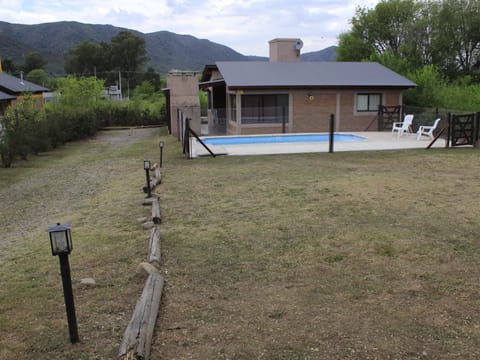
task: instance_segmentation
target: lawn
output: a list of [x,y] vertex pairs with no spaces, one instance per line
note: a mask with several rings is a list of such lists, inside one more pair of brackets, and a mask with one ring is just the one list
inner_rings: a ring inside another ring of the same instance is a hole
[[[480,321],[479,284],[480,229],[479,220],[480,158],[476,149],[394,151],[245,157],[226,157],[185,160],[175,139],[166,136],[163,181],[157,191],[161,198],[163,269],[166,282],[152,350],[151,359],[475,359],[480,357]],[[158,156],[158,130],[145,136],[122,142],[95,141],[73,144],[10,169],[0,169],[0,227],[6,230],[0,263],[0,358],[51,359],[113,359],[145,279],[134,272],[137,264],[145,258],[145,244],[149,234],[135,221],[146,213],[140,204],[143,181],[142,158]],[[50,255],[46,225],[60,220],[73,222],[74,251],[71,260],[81,344],[69,345],[57,259]],[[86,289],[77,283],[83,277],[95,277],[98,286]]]

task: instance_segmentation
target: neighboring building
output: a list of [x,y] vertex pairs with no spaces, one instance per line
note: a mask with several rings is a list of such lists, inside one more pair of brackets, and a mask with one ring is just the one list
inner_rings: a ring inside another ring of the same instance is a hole
[[5,110],[16,98],[16,97],[0,91],[0,115],[4,114]]
[[0,115],[4,113],[5,109],[19,99],[26,93],[31,93],[39,106],[43,106],[44,102],[43,94],[48,91],[48,89],[25,80],[24,79],[15,77],[2,72],[0,66]]
[[118,85],[113,85],[108,88],[104,90],[102,90],[101,97],[108,100],[117,101],[123,101],[121,90]]
[[378,118],[379,105],[388,106],[401,106],[403,102],[402,92],[406,89],[416,87],[414,83],[378,63],[356,62],[300,62],[300,51],[302,44],[301,39],[275,39],[270,42],[270,62],[220,62],[205,67],[201,79],[200,88],[209,92],[209,122],[215,132],[229,135],[242,134],[324,132],[329,130],[330,113],[335,115],[335,131],[355,131],[378,130]]

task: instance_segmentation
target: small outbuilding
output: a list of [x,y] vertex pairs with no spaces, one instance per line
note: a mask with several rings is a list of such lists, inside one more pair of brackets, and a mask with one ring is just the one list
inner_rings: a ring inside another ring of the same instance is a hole
[[22,78],[18,78],[2,72],[0,66],[0,115],[4,113],[5,109],[16,101],[20,99],[27,93],[31,94],[39,106],[43,106],[44,102],[43,94],[49,90],[44,87],[25,80]]

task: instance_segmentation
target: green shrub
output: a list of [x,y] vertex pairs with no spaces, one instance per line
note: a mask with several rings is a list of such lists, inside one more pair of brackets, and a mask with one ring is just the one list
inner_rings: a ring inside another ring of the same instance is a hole
[[58,90],[60,94],[58,103],[48,104],[43,109],[35,103],[35,99],[31,96],[27,96],[21,101],[17,101],[14,107],[8,107],[2,120],[3,132],[0,142],[0,153],[3,165],[8,168],[16,158],[26,159],[29,154],[37,154],[68,142],[93,136],[101,127],[116,126],[132,126],[165,125],[165,100],[163,94],[155,93],[151,83],[145,82],[141,85],[131,101],[123,102],[108,101],[101,98],[101,92],[103,88],[103,81],[99,81],[93,78],[86,78],[76,79],[72,77],[57,79]]
[[462,111],[478,111],[480,102],[480,86],[472,82],[471,78],[468,76],[452,81],[448,82],[433,65],[426,66],[414,73],[407,76],[411,80],[417,84],[416,88],[405,91],[404,96],[404,102],[408,105],[415,106],[454,109]]
[[153,103],[146,101],[135,100],[123,103],[109,102],[104,102],[102,105],[95,108],[96,115],[98,119],[103,127],[120,126],[137,126],[158,125],[162,125],[166,123],[165,116],[165,104],[157,103]]
[[41,108],[40,109],[32,95],[26,95],[21,99],[16,101],[14,105],[7,108],[2,119],[2,123],[3,133],[0,142],[0,156],[4,167],[10,167],[14,160],[19,157],[26,160],[29,154],[36,154],[49,148],[45,115]]

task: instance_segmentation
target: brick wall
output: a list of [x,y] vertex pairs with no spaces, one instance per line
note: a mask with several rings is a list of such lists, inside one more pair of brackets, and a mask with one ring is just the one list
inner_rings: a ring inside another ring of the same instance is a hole
[[[329,122],[331,113],[335,115],[335,131],[378,131],[378,119],[377,112],[356,112],[356,95],[359,91],[352,90],[330,91],[320,91],[295,91],[291,92],[291,106],[290,113],[293,118],[291,124],[287,125],[287,132],[299,133],[318,132],[329,132]],[[242,126],[238,133],[245,134],[282,133],[282,126],[262,126]],[[382,91],[383,104],[387,106],[394,106],[401,105],[402,99],[402,95],[401,91]],[[232,127],[227,131],[231,134],[238,130]],[[378,92],[378,90],[361,90],[362,93],[369,92]]]
[[340,94],[340,112],[338,121],[339,121],[338,131],[364,131],[368,130],[375,131],[378,129],[378,124],[377,113],[356,113],[355,108],[355,99],[357,92],[349,91],[345,91]]
[[293,133],[314,132],[325,132],[329,130],[329,124],[330,114],[336,114],[336,93],[316,92],[295,92],[293,95]]

